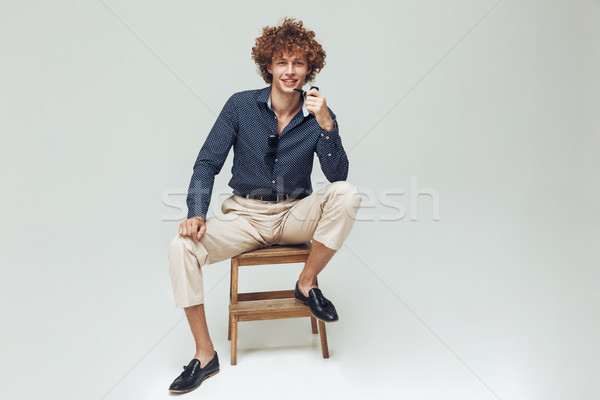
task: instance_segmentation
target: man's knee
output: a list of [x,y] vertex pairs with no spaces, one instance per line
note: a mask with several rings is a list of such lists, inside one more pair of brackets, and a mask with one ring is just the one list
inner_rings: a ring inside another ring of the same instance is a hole
[[173,255],[180,252],[185,251],[189,251],[189,243],[188,243],[190,239],[182,236],[178,234],[176,234],[172,240],[170,244],[169,251],[169,258],[172,258]]
[[196,265],[203,266],[207,261],[207,256],[206,251],[201,243],[194,242],[193,239],[176,234],[170,244],[168,255],[170,273],[174,273],[178,269],[183,269],[190,268],[190,260],[197,261]]
[[355,206],[359,206],[362,200],[360,193],[357,186],[351,182],[345,181],[337,181],[329,184],[328,187],[330,192],[337,196],[342,196],[347,198],[350,203]]

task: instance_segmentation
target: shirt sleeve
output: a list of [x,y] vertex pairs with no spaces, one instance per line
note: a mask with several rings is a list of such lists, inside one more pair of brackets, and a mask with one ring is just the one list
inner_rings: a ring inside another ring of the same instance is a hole
[[342,144],[341,138],[339,134],[339,128],[335,114],[328,108],[330,114],[334,122],[334,129],[331,131],[327,131],[319,127],[319,136],[316,147],[316,152],[319,159],[322,171],[329,182],[341,181],[345,181],[348,175],[349,163],[347,156]]
[[209,208],[215,177],[220,171],[235,140],[238,130],[238,119],[234,101],[234,95],[227,101],[209,133],[199,153],[195,163],[186,201],[188,208],[188,219],[195,216],[201,217],[205,219]]

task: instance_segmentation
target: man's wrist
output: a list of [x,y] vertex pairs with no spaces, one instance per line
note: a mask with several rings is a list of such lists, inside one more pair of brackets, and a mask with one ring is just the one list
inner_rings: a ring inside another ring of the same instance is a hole
[[328,132],[332,132],[335,128],[335,124],[333,119],[328,113],[327,117],[321,119],[321,121],[317,120],[317,122],[322,129]]
[[322,126],[321,126],[323,130],[330,132],[331,132],[335,129],[335,125],[332,119],[330,119],[330,121]]

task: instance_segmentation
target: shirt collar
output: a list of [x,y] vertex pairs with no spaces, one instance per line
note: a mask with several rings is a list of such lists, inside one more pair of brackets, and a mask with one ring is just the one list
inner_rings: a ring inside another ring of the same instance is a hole
[[[271,100],[271,86],[270,86],[261,91],[258,98],[260,102],[265,102],[270,110],[273,110]],[[306,98],[304,98],[302,108],[302,112],[304,117],[308,117],[309,113],[306,107]]]

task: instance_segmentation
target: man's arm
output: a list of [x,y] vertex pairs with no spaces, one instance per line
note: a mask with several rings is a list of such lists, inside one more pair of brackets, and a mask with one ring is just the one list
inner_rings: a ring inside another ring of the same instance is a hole
[[339,134],[339,128],[334,114],[331,112],[332,118],[334,122],[334,127],[332,131],[327,131],[321,128],[320,136],[317,142],[316,151],[318,157],[320,161],[321,168],[325,176],[330,182],[341,181],[345,181],[348,175],[349,163],[347,156],[342,144],[341,138]]
[[330,182],[343,181],[347,179],[349,163],[346,153],[342,145],[338,124],[334,113],[327,106],[326,99],[317,89],[312,89],[307,92],[306,99],[307,110],[314,114],[320,129],[319,136],[316,147],[316,152],[320,162],[321,168],[326,177]]
[[199,153],[195,163],[187,197],[188,213],[188,219],[194,217],[200,217],[205,221],[209,206],[215,177],[220,171],[234,142],[238,129],[238,120],[232,95],[226,103],[212,128]]

